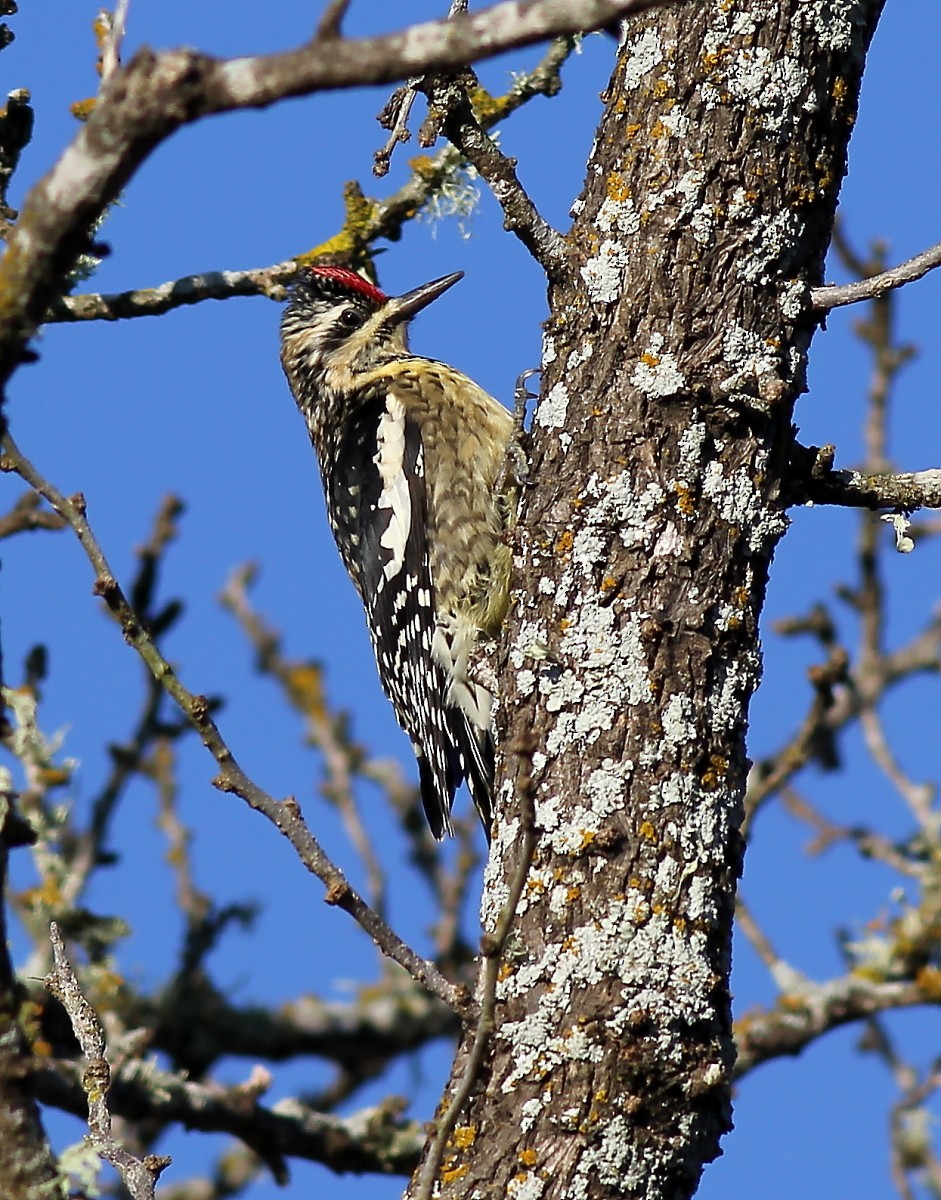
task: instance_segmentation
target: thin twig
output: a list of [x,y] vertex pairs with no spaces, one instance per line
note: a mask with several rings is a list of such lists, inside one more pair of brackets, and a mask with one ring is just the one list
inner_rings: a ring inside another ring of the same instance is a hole
[[179,307],[214,299],[220,300],[238,296],[264,296],[277,300],[284,300],[287,286],[297,270],[297,260],[288,260],[268,267],[235,271],[219,271],[194,274],[150,288],[135,289],[119,293],[101,294],[93,293],[64,296],[55,300],[44,318],[46,323],[92,320],[114,320],[143,316],[157,316]]
[[[420,78],[411,78],[403,85],[396,89],[379,114],[378,118],[380,125],[390,131],[387,141],[374,155],[373,174],[382,179],[388,172],[391,158],[397,145],[408,141],[411,135],[408,129],[408,121],[417,95]],[[447,20],[453,20],[456,16],[465,14],[467,10],[467,0],[451,0]]]
[[812,306],[818,310],[829,310],[834,308],[881,297],[892,290],[919,279],[941,264],[941,241],[930,248],[892,268],[866,278],[843,285],[825,285],[811,289],[810,296]]
[[0,518],[0,540],[22,532],[40,529],[57,530],[65,528],[67,524],[59,514],[41,508],[41,498],[32,490],[20,497],[9,512]]
[[350,6],[351,0],[330,0],[319,22],[315,32],[315,41],[331,40],[340,38],[342,33],[342,23]]
[[326,885],[326,901],[350,914],[387,956],[465,1018],[476,1010],[464,987],[449,982],[434,964],[422,958],[359,896],[310,831],[293,796],[279,802],[255,784],[242,770],[211,716],[210,705],[205,696],[192,694],[184,687],[127,600],[85,518],[84,497],[66,498],[24,457],[8,433],[3,437],[0,469],[13,470],[45,498],[71,525],[93,567],[96,577],[95,590],[104,600],[128,642],[135,648],[156,679],[180,708],[220,767],[213,784],[221,791],[237,794],[253,808],[265,815],[289,841],[306,867]]
[[224,607],[233,614],[256,652],[258,669],[278,682],[290,705],[304,718],[309,742],[321,751],[328,774],[322,791],[339,812],[347,833],[366,870],[370,904],[380,916],[385,916],[386,894],[385,873],[366,832],[356,800],[354,781],[367,757],[365,751],[347,736],[345,719],[331,710],[325,694],[320,663],[288,660],[282,654],[280,637],[251,606],[249,590],[257,575],[257,568],[249,563],[232,572],[219,597]]

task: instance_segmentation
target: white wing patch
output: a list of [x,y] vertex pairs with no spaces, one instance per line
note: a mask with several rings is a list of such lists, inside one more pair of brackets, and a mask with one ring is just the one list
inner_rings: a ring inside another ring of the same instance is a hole
[[391,393],[386,399],[386,407],[380,418],[377,436],[377,452],[373,460],[378,469],[382,483],[382,489],[377,503],[378,509],[389,509],[389,524],[380,539],[380,545],[390,552],[391,558],[384,564],[383,573],[386,580],[391,580],[402,570],[411,526],[411,504],[408,480],[404,471],[405,443],[405,410],[403,404]]

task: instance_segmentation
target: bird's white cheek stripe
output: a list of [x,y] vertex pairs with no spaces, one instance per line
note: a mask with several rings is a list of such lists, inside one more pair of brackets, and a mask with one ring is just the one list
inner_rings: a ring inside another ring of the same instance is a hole
[[377,467],[382,481],[382,490],[378,500],[378,508],[389,510],[390,517],[388,526],[380,538],[380,545],[391,554],[383,569],[384,577],[390,581],[401,571],[404,562],[411,521],[411,507],[408,482],[403,469],[405,452],[405,410],[401,402],[391,395],[387,400],[386,410],[380,418],[377,439],[377,452],[373,460]]

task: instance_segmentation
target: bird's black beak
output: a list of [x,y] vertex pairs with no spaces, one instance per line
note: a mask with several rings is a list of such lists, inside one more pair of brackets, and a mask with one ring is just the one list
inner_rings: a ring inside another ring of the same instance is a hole
[[422,285],[394,299],[389,306],[389,318],[395,322],[410,321],[413,317],[463,278],[464,273],[459,271],[440,278]]

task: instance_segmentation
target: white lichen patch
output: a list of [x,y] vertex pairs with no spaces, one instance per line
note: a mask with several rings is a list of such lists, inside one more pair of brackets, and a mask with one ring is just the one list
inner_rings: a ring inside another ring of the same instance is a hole
[[696,727],[694,723],[695,706],[689,697],[677,693],[670,697],[661,717],[661,722],[663,730],[664,748],[671,759],[675,757],[676,750],[694,739],[696,735]]
[[765,550],[785,532],[788,523],[785,515],[768,507],[747,468],[743,466],[728,472],[721,461],[714,460],[707,464],[703,477],[703,495],[714,503],[720,515],[729,525],[742,531],[746,535],[748,548],[754,552]]
[[589,1183],[596,1180],[625,1194],[635,1193],[645,1173],[635,1168],[637,1138],[629,1121],[618,1113],[605,1125],[600,1142],[586,1146],[581,1155],[572,1180],[570,1192],[571,1200],[582,1200],[589,1195]]
[[699,411],[695,410],[690,422],[681,434],[679,442],[679,453],[680,465],[692,474],[697,473],[706,439],[706,427],[704,423],[696,419]]
[[721,380],[721,386],[727,393],[734,393],[750,387],[757,396],[757,389],[754,385],[769,376],[775,377],[781,374],[781,356],[779,344],[762,339],[759,335],[733,323],[723,336],[723,361],[730,374]]
[[635,366],[631,376],[631,383],[648,397],[655,398],[675,395],[685,387],[685,379],[672,352],[663,349],[665,338],[659,331],[651,336],[649,347],[641,356]]
[[663,62],[664,52],[659,34],[653,30],[647,30],[626,44],[621,57],[625,90],[638,87],[645,76]]
[[803,22],[811,24],[822,46],[831,50],[844,53],[852,49],[854,37],[859,35],[858,19],[858,0],[813,0],[801,6],[800,13]]
[[551,335],[547,333],[543,333],[542,364],[544,367],[549,365],[556,360],[557,354],[554,340]]
[[552,1098],[549,1092],[548,1099],[532,1098],[524,1102],[520,1107],[521,1118],[520,1125],[521,1132],[526,1133],[531,1129],[542,1112],[546,1104]]
[[797,320],[809,305],[809,288],[802,280],[790,280],[783,283],[779,291],[778,298],[779,307],[783,316],[789,320]]
[[760,679],[761,667],[760,655],[757,650],[744,652],[734,661],[723,661],[717,665],[715,683],[707,699],[712,727],[718,732],[734,732],[743,719],[744,702],[757,686]]
[[506,1193],[507,1200],[538,1200],[543,1195],[547,1182],[534,1172],[525,1173],[519,1173],[511,1178],[507,1184]]
[[801,229],[801,217],[795,211],[783,210],[775,214],[754,219],[744,231],[743,240],[748,249],[743,252],[738,266],[739,278],[746,283],[765,284],[780,277],[782,271],[789,267],[789,260]]
[[591,303],[602,304],[614,302],[622,293],[624,276],[628,263],[628,256],[625,247],[619,242],[607,238],[600,246],[597,254],[590,258],[580,270]]
[[585,342],[581,349],[576,349],[571,351],[566,361],[566,372],[572,371],[590,359],[594,352],[594,345],[590,342]]
[[628,196],[618,199],[610,197],[605,199],[598,211],[596,221],[599,232],[604,235],[613,235],[632,236],[640,230],[640,215],[635,208],[633,200]]
[[729,201],[727,210],[729,218],[734,221],[753,212],[755,194],[749,192],[742,186],[735,188]]
[[[541,796],[536,801],[536,819],[555,853],[572,857],[581,854],[612,816],[623,808],[628,783],[634,764],[628,761],[618,763],[606,758],[589,778],[584,794],[575,804],[566,806],[564,822],[555,797]],[[569,877],[565,884],[565,904],[569,901],[571,888],[578,880]]]
[[523,620],[520,625],[517,638],[510,650],[510,659],[515,669],[519,670],[526,664],[530,664],[532,659],[538,656],[539,651],[534,648],[546,646],[547,634],[545,625],[541,621]]
[[669,111],[661,114],[660,119],[661,125],[672,137],[685,138],[689,132],[690,118],[677,106]]
[[563,429],[566,422],[569,399],[569,394],[563,382],[557,382],[540,402],[536,410],[534,418],[535,422],[546,429]]
[[810,93],[810,79],[807,71],[796,57],[787,55],[776,59],[767,47],[742,47],[736,52],[721,59],[725,72],[725,83],[731,96],[748,104],[750,116],[769,132],[777,136],[790,131],[802,106],[802,97]]
[[673,181],[658,191],[652,191],[647,195],[646,210],[650,214],[669,202],[675,205],[677,210],[673,221],[676,225],[688,225],[696,241],[702,245],[709,245],[714,237],[716,216],[712,205],[704,199],[707,177],[700,166],[692,166]]

